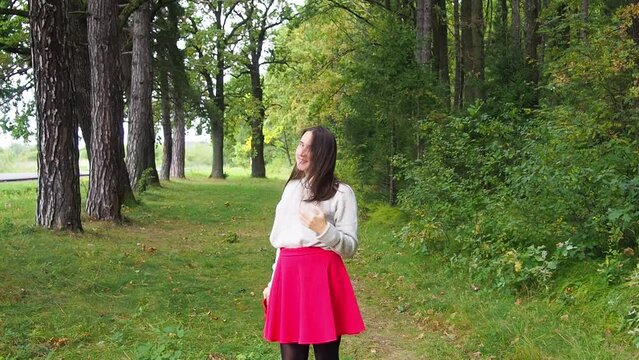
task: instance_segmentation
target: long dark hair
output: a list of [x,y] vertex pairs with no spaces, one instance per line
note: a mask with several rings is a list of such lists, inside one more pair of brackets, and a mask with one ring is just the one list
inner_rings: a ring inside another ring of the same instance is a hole
[[308,186],[310,190],[310,198],[305,199],[307,202],[328,200],[334,196],[338,189],[339,183],[334,174],[336,162],[337,147],[335,136],[327,129],[321,126],[316,126],[302,130],[302,135],[309,131],[312,132],[313,136],[310,148],[311,161],[311,165],[306,173],[297,169],[297,165],[295,165],[287,182],[297,179],[307,178],[309,182]]

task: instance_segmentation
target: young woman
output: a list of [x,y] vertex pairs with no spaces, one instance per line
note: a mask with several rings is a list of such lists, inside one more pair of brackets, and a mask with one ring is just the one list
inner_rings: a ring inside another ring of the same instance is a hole
[[334,175],[337,150],[335,136],[324,127],[313,127],[304,131],[296,150],[296,163],[277,206],[270,242],[277,250],[271,281],[264,290],[264,301],[266,306],[264,336],[268,341],[279,342],[283,360],[307,360],[311,343],[317,360],[339,360],[339,346],[342,335],[364,332],[364,325],[348,274],[341,258],[352,257],[357,250],[357,207],[355,195],[349,186],[338,181]]

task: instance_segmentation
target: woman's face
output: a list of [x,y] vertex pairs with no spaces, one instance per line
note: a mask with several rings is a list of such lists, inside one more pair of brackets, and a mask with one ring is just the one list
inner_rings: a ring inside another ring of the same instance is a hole
[[312,159],[311,148],[311,144],[313,140],[313,134],[311,131],[307,131],[301,138],[296,150],[296,166],[299,171],[306,172],[310,167]]

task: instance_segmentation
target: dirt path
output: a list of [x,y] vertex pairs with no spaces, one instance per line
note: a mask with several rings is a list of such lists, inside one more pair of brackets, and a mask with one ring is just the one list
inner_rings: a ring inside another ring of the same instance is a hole
[[360,306],[367,329],[364,333],[357,336],[348,337],[344,342],[343,353],[357,360],[375,359],[394,360],[415,360],[426,359],[425,354],[420,354],[409,346],[414,340],[418,341],[420,334],[417,322],[408,315],[386,310],[382,300],[365,299],[366,289],[358,280],[352,280],[356,292],[360,298]]

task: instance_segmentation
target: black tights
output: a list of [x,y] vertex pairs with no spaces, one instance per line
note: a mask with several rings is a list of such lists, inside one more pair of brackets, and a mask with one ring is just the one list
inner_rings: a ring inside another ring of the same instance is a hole
[[[280,345],[282,360],[307,360],[308,358],[310,345],[291,343],[284,343]],[[339,349],[341,338],[339,338],[332,342],[320,344],[313,344],[313,348],[316,360],[339,360]]]

